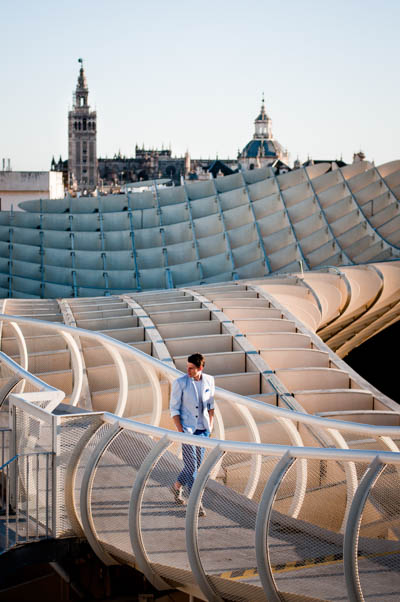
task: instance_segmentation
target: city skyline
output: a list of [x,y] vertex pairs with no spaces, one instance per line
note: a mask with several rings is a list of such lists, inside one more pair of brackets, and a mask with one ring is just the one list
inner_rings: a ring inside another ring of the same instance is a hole
[[396,74],[398,47],[396,27],[400,8],[393,0],[386,0],[379,7],[369,0],[337,1],[333,7],[313,1],[298,4],[291,0],[280,6],[267,2],[254,2],[249,10],[237,1],[204,2],[200,10],[177,0],[166,5],[157,0],[149,6],[118,0],[113,5],[113,14],[104,1],[81,4],[75,1],[55,6],[46,0],[35,6],[23,0],[2,8],[3,21],[6,25],[0,44],[3,58],[2,75],[0,158],[10,159],[13,170],[48,170],[52,156],[67,158],[67,118],[79,71],[78,57],[83,57],[89,88],[89,103],[98,113],[98,156],[134,155],[135,145],[151,148],[171,147],[174,155],[181,156],[188,150],[194,158],[235,158],[252,136],[263,93],[274,136],[289,151],[292,163],[296,158],[335,159],[351,162],[353,153],[363,150],[367,158],[379,164],[398,158],[397,141],[400,131],[396,102],[399,90]]

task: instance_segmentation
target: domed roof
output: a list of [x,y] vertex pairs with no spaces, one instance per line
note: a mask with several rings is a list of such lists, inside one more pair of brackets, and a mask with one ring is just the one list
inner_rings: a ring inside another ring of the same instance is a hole
[[265,158],[271,160],[278,159],[287,160],[287,151],[285,151],[279,142],[273,138],[271,126],[271,120],[265,110],[264,97],[263,97],[260,111],[254,123],[255,125],[255,131],[252,140],[249,141],[238,156],[238,158],[247,159]]
[[263,156],[268,157],[278,157],[282,150],[281,145],[277,141],[269,139],[263,138],[265,139],[252,139],[243,149],[241,154],[243,158],[254,158]]

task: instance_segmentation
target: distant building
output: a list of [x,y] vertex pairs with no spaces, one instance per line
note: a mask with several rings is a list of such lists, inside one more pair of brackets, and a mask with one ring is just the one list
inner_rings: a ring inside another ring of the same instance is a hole
[[97,154],[96,142],[97,134],[97,118],[96,111],[91,111],[88,102],[88,97],[89,91],[83,65],[82,59],[79,59],[81,66],[78,78],[74,99],[73,109],[68,114],[68,188],[74,192],[90,192],[96,189],[98,181]]
[[191,180],[207,180],[232,174],[238,172],[238,164],[236,160],[229,160],[229,159],[222,161],[218,159],[205,161],[200,159],[201,160],[192,160],[190,163],[190,170],[187,172],[186,179]]
[[[346,166],[348,163],[344,162],[342,157],[334,159],[313,159],[308,157],[306,161],[302,164],[298,158],[294,161],[294,170],[303,167],[307,167],[312,165],[321,164],[330,164],[330,170],[333,171]],[[366,161],[366,156],[362,150],[358,152],[353,154],[353,164],[359,162],[365,161],[370,165],[375,164],[372,162]]]
[[59,199],[64,197],[64,187],[62,173],[54,171],[0,171],[0,209],[3,211],[10,210],[12,206],[14,211],[18,211],[20,202],[25,200],[48,199]]
[[54,157],[52,158],[50,170],[52,171],[61,172],[62,174],[63,182],[65,191],[66,190],[68,190],[68,160],[63,160],[61,156],[61,154],[57,163]]
[[119,153],[112,158],[98,158],[98,167],[100,182],[100,189],[108,189],[111,187],[119,187],[128,183],[159,179],[170,179],[176,184],[180,183],[181,177],[185,175],[185,157],[173,157],[170,149],[151,149],[139,148],[136,144],[135,151],[135,157],[130,158],[123,156]]
[[361,150],[358,152],[353,154],[353,163],[356,163],[361,161],[365,161],[366,157],[363,151]]
[[347,165],[342,159],[314,159],[308,158],[304,163],[300,164],[300,162],[296,160],[294,166],[295,168],[302,167],[307,167],[312,165],[323,164],[331,164],[330,170],[333,171],[339,168],[341,168]]
[[169,179],[174,185],[179,185],[183,179],[194,180],[203,180],[231,174],[241,169],[252,169],[256,167],[272,166],[278,174],[291,170],[288,164],[289,156],[286,150],[273,138],[270,119],[266,112],[263,98],[260,112],[255,121],[255,131],[252,139],[238,154],[237,159],[191,159],[188,150],[183,157],[174,157],[170,148],[150,149],[136,145],[134,157],[121,156],[120,152],[112,157],[97,157],[97,118],[96,111],[91,111],[88,102],[89,91],[82,59],[78,59],[81,65],[74,97],[73,109],[68,113],[68,160],[64,162],[60,156],[57,163],[53,157],[51,164],[51,171],[62,173],[66,190],[72,195],[91,194],[97,189],[102,193],[118,192],[129,183],[162,179]]
[[289,154],[273,136],[272,131],[272,122],[265,109],[264,99],[263,97],[260,112],[254,122],[255,128],[253,139],[248,142],[238,156],[238,161],[242,169],[253,169],[257,167],[272,166],[278,168],[279,173],[283,173],[290,170],[289,165]]
[[192,159],[187,151],[184,157],[172,157],[171,149],[151,150],[136,146],[134,158],[123,157],[119,154],[110,159],[104,158],[99,158],[98,163],[101,188],[108,192],[130,182],[163,178],[170,178],[175,184],[179,184],[182,179],[193,180],[205,180],[232,174],[240,169],[252,169],[256,167],[272,166],[278,174],[290,171],[288,153],[273,137],[271,127],[271,120],[266,113],[263,99],[260,112],[255,121],[255,132],[253,138],[238,155],[238,159]]

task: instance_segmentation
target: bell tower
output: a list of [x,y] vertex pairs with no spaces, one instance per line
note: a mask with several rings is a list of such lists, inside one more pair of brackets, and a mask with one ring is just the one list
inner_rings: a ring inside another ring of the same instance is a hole
[[85,72],[83,66],[83,58],[77,60],[81,64],[76,89],[74,95],[73,108],[68,114],[68,188],[73,191],[88,192],[95,190],[98,182],[97,150],[96,146],[97,130],[97,120],[96,111],[91,111],[88,102],[88,97],[89,91]]

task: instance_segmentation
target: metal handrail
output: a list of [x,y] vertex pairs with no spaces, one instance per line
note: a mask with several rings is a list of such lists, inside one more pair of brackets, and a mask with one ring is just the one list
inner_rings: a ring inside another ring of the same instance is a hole
[[[28,453],[19,453],[15,455],[0,466],[1,500],[1,507],[4,513],[4,552],[20,544],[40,539],[42,536],[48,538],[50,533],[50,495],[53,496],[53,492],[48,474],[52,467],[48,459],[54,456],[53,452],[40,451],[36,452],[32,451]],[[41,457],[45,458],[46,479],[45,488],[44,520],[40,520],[39,491],[39,474]],[[30,461],[33,457],[36,469],[35,477],[31,476]],[[19,462],[22,458],[26,460],[26,468],[20,473]],[[24,492],[24,500],[20,501],[20,491]],[[40,536],[40,527],[44,533]],[[32,499],[31,487],[34,491]],[[11,527],[11,514],[13,518]],[[32,524],[34,528],[32,533]]]
[[5,462],[0,466],[0,471],[4,470],[6,467],[16,460],[19,456],[19,454],[17,454]]
[[[206,439],[200,444],[209,450],[208,458],[203,463],[194,484],[189,498],[186,515],[186,545],[191,569],[206,598],[210,600],[222,600],[221,596],[210,580],[204,567],[199,551],[199,533],[196,519],[200,502],[215,466],[226,452],[253,454],[276,458],[287,464],[300,459],[328,460],[349,463],[354,462],[400,466],[400,453],[378,452],[371,450],[340,450],[336,449],[295,447],[275,445],[255,444]],[[160,576],[151,563],[142,544],[136,543],[136,538],[142,536],[139,518],[141,512],[143,489],[146,485],[152,468],[160,458],[166,448],[173,442],[199,444],[196,436],[178,433],[125,420],[115,418],[113,428],[99,445],[87,465],[86,481],[81,484],[81,511],[83,504],[87,515],[85,522],[85,533],[95,540],[94,548],[102,559],[107,555],[106,547],[99,538],[91,518],[92,511],[90,502],[91,492],[86,483],[93,485],[97,468],[107,447],[107,441],[127,428],[138,433],[146,433],[153,441],[158,439],[160,443],[155,446],[146,459],[144,471],[140,471],[139,483],[132,488],[129,514],[129,524],[131,541],[135,540],[134,550],[139,551],[140,567],[153,584],[160,583]],[[259,506],[256,531],[257,551],[257,565],[262,567],[265,557],[263,553],[264,545],[269,546],[269,512],[275,500],[275,496],[285,477],[286,470],[280,471],[275,470],[265,485],[265,504]],[[353,550],[357,545],[356,524],[361,514],[348,513],[348,504],[345,511],[346,523],[346,534],[351,533],[351,545]],[[359,491],[364,491],[364,500],[371,493],[371,485],[362,483],[359,487]],[[352,591],[353,586],[349,582],[357,577],[355,568],[348,577],[348,591]],[[264,588],[268,579],[271,588],[275,587],[272,574],[263,581]],[[353,492],[352,508],[356,507],[357,491]],[[104,419],[108,421],[112,420],[112,415],[105,414]],[[273,474],[276,480],[273,484]]]
[[[250,409],[261,410],[266,416],[274,418],[286,418],[292,421],[310,425],[324,429],[335,429],[342,432],[362,433],[377,437],[382,435],[400,437],[400,427],[370,425],[334,419],[328,419],[318,416],[307,414],[293,410],[264,403],[245,396],[216,387],[216,397],[221,400],[241,405]],[[34,324],[49,330],[53,330],[57,332],[67,332],[73,335],[92,339],[102,344],[110,346],[136,357],[138,361],[162,373],[171,380],[181,376],[182,372],[155,358],[146,354],[139,349],[134,348],[103,333],[86,330],[57,323],[3,314],[0,314],[0,319],[9,322],[13,321],[23,324]],[[31,375],[31,382],[43,382]],[[60,391],[47,385],[47,390]],[[17,363],[15,367],[21,370]]]
[[[6,364],[13,373],[19,375],[21,380],[24,379],[34,386],[40,391],[44,391],[55,392],[59,393],[59,389],[56,388],[48,384],[21,366],[6,354],[0,350],[0,362]],[[21,319],[14,316],[12,321],[20,320]],[[29,320],[30,323],[37,322]],[[41,321],[43,323],[48,324],[47,322]]]
[[[208,599],[218,599],[220,592],[213,585],[205,569],[199,549],[199,532],[196,519],[200,502],[214,469],[220,458],[227,453],[260,456],[284,462],[308,460],[325,460],[347,464],[358,462],[363,465],[375,463],[400,467],[400,453],[388,451],[303,447],[210,439],[203,438],[200,446],[209,449],[208,459],[202,464],[189,499],[186,516],[187,551],[191,568],[197,582]],[[94,415],[100,416],[103,422],[112,426],[104,434],[85,462],[86,467],[83,479],[79,484],[81,493],[80,504],[83,531],[96,554],[107,564],[118,562],[118,553],[111,556],[105,543],[98,532],[93,518],[92,499],[92,489],[98,468],[102,463],[111,441],[127,430],[146,435],[154,445],[145,460],[132,486],[127,526],[131,538],[143,537],[139,518],[142,511],[143,492],[147,484],[153,466],[157,463],[164,451],[171,443],[199,445],[198,436],[181,433],[119,417],[107,412]],[[269,511],[275,500],[275,494],[283,482],[286,473],[283,469],[278,475],[276,469],[273,474],[275,481],[267,478],[264,490],[264,502],[259,505],[256,525],[257,565],[263,568],[265,559],[263,544],[269,547]],[[357,525],[362,511],[354,512],[358,492],[363,492],[364,500],[371,492],[371,485],[364,480],[356,491],[352,492],[352,508],[350,512],[343,506],[342,511],[346,513],[346,558],[352,552],[355,563],[354,551],[358,544]],[[162,586],[163,582],[147,553],[144,541],[135,539],[134,553],[139,552],[138,565],[152,582]],[[77,485],[75,479],[82,452],[86,448],[90,438],[83,436],[83,445],[78,441],[79,452],[72,457],[75,470],[68,473],[73,482],[68,485],[72,491]],[[15,403],[28,413],[36,411],[34,405],[23,399],[33,394],[11,395],[11,405]],[[258,570],[262,583],[269,583],[271,590],[275,587],[273,577],[267,568]],[[357,567],[353,565],[351,570],[346,574],[349,592],[354,591],[354,585],[357,575]],[[51,421],[55,437],[59,431],[59,421]],[[49,409],[41,409],[41,413],[51,416]],[[84,416],[88,418],[93,414],[89,413]],[[157,445],[156,440],[164,442]],[[29,483],[28,472],[27,468],[26,475]],[[293,496],[298,495],[294,489]]]
[[[201,447],[213,449],[217,444],[224,452],[259,454],[268,456],[281,457],[288,452],[291,457],[298,458],[328,460],[370,462],[378,457],[381,462],[388,463],[400,464],[400,454],[397,452],[373,450],[326,448],[308,447],[300,447],[284,445],[222,440],[211,438],[201,438]],[[199,445],[199,438],[194,435],[179,432],[138,422],[131,419],[118,417],[108,412],[104,412],[103,421],[112,425],[118,424],[122,428],[153,437],[161,438],[166,435],[169,440],[180,444]]]
[[[137,350],[132,352],[132,348],[105,335],[86,331],[58,324],[42,322],[61,333],[64,337],[72,339],[71,332],[93,338],[102,343],[111,353],[119,373],[120,389],[117,411],[118,416],[122,416],[127,396],[128,385],[126,377],[126,369],[117,348],[129,349],[129,353],[140,357],[144,363],[144,367],[151,365],[153,369],[148,371],[152,377],[154,368],[157,366],[157,371],[167,373],[169,380],[181,373],[159,361]],[[344,429],[341,422],[320,418],[316,422],[304,417],[309,415],[296,412],[294,416],[293,410],[284,408],[273,408],[268,404],[264,404],[217,388],[216,397],[238,406],[242,415],[244,411],[251,417],[249,410],[255,407],[262,409],[265,414],[280,421],[286,423],[288,418],[292,426],[294,420],[308,424],[309,426],[313,423],[323,429],[328,429],[332,436],[335,432],[336,427],[338,431],[345,430],[355,432],[354,423],[348,423]],[[303,462],[298,462],[297,469],[296,493],[291,508],[292,516],[297,516],[302,506],[306,489],[307,472]],[[247,478],[247,483],[244,494],[251,498],[255,492],[260,475],[261,467],[261,454],[255,453],[251,457],[252,469]],[[400,436],[400,428],[387,427],[375,428],[369,429],[374,436],[384,437],[389,440],[390,434]],[[355,470],[349,469],[346,473],[349,504],[354,489],[357,485],[357,477],[354,478]],[[344,441],[339,435],[332,440],[337,444]],[[297,440],[292,439],[292,443],[302,445],[301,437]],[[255,435],[254,442],[259,445],[259,437]],[[57,405],[54,401],[48,409],[51,410]],[[154,407],[160,406],[160,398]],[[275,411],[268,412],[269,407]],[[387,445],[390,450],[394,446]],[[24,322],[32,320],[23,319]],[[77,365],[76,360],[73,365]]]

